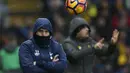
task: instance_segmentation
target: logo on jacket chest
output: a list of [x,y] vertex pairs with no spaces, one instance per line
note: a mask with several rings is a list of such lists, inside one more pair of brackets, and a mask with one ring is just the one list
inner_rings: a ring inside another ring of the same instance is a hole
[[78,49],[81,50],[83,48],[79,45],[78,44]]
[[35,56],[39,56],[40,54],[39,50],[35,50],[34,54]]
[[92,48],[91,45],[87,44],[88,45],[81,45],[83,46],[78,45],[77,47],[80,51],[82,48],[83,47],[85,47],[89,49],[90,48]]

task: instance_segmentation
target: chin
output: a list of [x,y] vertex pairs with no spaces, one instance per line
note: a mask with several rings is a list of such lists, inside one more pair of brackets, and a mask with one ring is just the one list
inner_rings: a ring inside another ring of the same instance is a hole
[[90,37],[88,36],[90,35],[86,35],[86,38]]

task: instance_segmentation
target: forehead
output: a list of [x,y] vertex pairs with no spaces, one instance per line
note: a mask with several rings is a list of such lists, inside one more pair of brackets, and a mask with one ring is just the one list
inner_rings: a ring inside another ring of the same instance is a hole
[[89,30],[90,29],[86,26],[83,28],[81,29],[85,29]]

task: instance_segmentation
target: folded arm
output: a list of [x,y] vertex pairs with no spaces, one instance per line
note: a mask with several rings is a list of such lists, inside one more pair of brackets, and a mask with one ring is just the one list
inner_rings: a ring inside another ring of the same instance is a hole
[[40,68],[37,66],[36,65],[31,55],[31,52],[27,49],[29,49],[27,45],[23,44],[20,46],[19,53],[20,65],[23,70],[24,73],[47,73],[45,69]]

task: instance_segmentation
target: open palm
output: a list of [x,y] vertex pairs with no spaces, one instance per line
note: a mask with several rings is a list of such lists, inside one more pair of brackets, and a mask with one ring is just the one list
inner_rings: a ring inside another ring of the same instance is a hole
[[111,41],[113,44],[117,43],[118,38],[119,36],[119,32],[116,28],[113,32],[112,36]]

